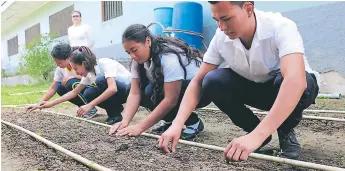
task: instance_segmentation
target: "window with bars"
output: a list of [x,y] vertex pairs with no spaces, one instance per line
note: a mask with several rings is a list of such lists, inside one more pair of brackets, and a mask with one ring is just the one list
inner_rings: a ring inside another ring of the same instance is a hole
[[37,24],[25,30],[25,38],[26,44],[33,43],[31,42],[35,39],[37,39],[37,41],[41,41],[39,40],[40,32],[40,23]]
[[120,16],[124,14],[123,13],[122,1],[102,1],[102,19],[103,21],[107,21]]
[[11,39],[7,40],[7,44],[8,56],[12,56],[13,55],[18,54],[18,36],[16,36]]
[[49,15],[50,32],[57,35],[57,37],[68,35],[68,28],[72,25],[73,25],[71,17],[71,15],[74,10],[74,5],[72,5],[68,7],[50,16]]

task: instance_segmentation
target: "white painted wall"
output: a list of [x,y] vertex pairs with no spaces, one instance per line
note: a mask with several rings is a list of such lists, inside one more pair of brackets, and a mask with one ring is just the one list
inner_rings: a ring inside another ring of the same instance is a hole
[[[124,30],[129,24],[139,23],[147,25],[152,21],[154,8],[165,6],[172,7],[177,2],[171,1],[153,1],[149,2],[131,1],[123,1],[123,15],[117,18],[104,22],[101,19],[101,1],[53,1],[48,3],[35,12],[25,18],[6,32],[2,32],[1,43],[1,54],[2,68],[5,69],[12,68],[12,71],[19,64],[20,54],[23,53],[23,46],[25,43],[25,29],[26,29],[40,22],[41,29],[41,33],[49,33],[49,16],[73,4],[74,4],[75,9],[81,11],[82,15],[82,21],[92,27],[95,41],[95,48],[100,48],[115,45],[119,45],[121,42],[121,37]],[[18,34],[19,54],[8,57],[7,54],[7,41]],[[208,2],[204,1],[197,2],[203,5],[203,10],[204,28],[211,25],[215,25],[210,13]],[[257,2],[256,6],[260,9],[265,7],[272,6],[269,8],[275,11],[280,11],[276,8],[277,4],[276,2],[268,3]],[[298,6],[298,8],[309,7],[311,3],[305,3],[295,2],[296,5],[291,7],[290,10]],[[211,38],[214,33],[207,33],[205,38]],[[59,39],[67,40],[67,35]],[[285,4],[280,4],[281,6],[285,6]]]
[[[40,23],[41,34],[45,33],[49,33],[49,16],[73,4],[73,2],[63,1],[54,1],[45,5],[35,12],[22,19],[20,23],[15,24],[12,28],[7,30],[6,32],[2,32],[1,41],[2,42],[1,47],[2,51],[1,55],[1,59],[2,63],[1,64],[2,68],[6,70],[9,73],[13,73],[15,69],[18,65],[20,61],[20,55],[24,53],[25,39],[25,30],[38,23]],[[15,55],[8,56],[7,47],[7,40],[8,40],[16,36],[18,34],[19,53]],[[61,38],[67,38],[66,36]]]
[[[6,32],[3,32],[1,38],[2,46],[2,68],[7,70],[9,73],[13,72],[15,68],[20,63],[20,54],[24,52],[25,38],[25,29],[26,29],[38,23],[40,23],[41,34],[49,32],[49,16],[73,4],[75,9],[81,11],[82,15],[82,22],[91,26],[93,31],[93,35],[95,40],[95,48],[99,48],[121,43],[121,37],[123,32],[128,25],[136,23],[140,23],[146,25],[152,22],[154,8],[165,6],[172,7],[175,2],[162,1],[148,2],[123,2],[123,15],[119,17],[103,22],[101,14],[101,1],[88,1],[84,2],[80,1],[54,1],[45,5],[35,12],[25,18]],[[18,34],[19,54],[8,57],[7,52],[7,41]],[[67,40],[68,36],[59,38],[63,40]],[[199,2],[199,3],[208,5],[207,2]]]
[[[82,19],[84,23],[91,25],[95,36],[95,48],[98,48],[115,44],[121,43],[121,38],[122,34],[126,27],[132,24],[140,23],[147,25],[152,22],[154,8],[165,6],[169,7],[173,7],[175,2],[162,1],[148,2],[139,2],[141,1],[129,2],[123,1],[123,15],[119,17],[103,22],[101,20],[101,2],[92,2],[75,2],[75,9],[81,11],[82,15]],[[202,4],[207,4],[207,2],[198,2]]]

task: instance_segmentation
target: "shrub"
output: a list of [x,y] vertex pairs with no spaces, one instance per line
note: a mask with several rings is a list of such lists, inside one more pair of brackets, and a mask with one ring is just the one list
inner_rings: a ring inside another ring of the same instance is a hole
[[49,33],[49,34],[40,35],[39,37],[35,38],[32,42],[25,45],[25,47],[24,54],[21,55],[20,72],[24,74],[27,74],[33,77],[42,78],[45,80],[49,79],[48,78],[48,74],[55,68],[55,65],[51,58],[50,53],[51,48],[54,42],[54,38],[56,34]]

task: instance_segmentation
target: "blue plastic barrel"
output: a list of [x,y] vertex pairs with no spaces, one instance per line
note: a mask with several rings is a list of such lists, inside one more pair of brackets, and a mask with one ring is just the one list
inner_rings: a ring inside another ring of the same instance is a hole
[[[203,12],[202,5],[198,3],[194,2],[179,2],[181,3],[177,3],[174,5],[173,18],[172,25],[173,29],[179,29],[191,31],[196,32],[202,34],[203,24]],[[201,38],[197,36],[184,33],[175,33],[175,37],[181,38],[183,40],[189,44],[189,45],[198,49],[202,49],[202,38]]]
[[[169,7],[159,7],[154,9],[154,17],[153,21],[161,23],[164,27],[164,28],[171,27],[172,25],[173,8]],[[163,35],[162,29],[158,24],[157,26],[156,24],[152,26],[152,34],[155,35]]]

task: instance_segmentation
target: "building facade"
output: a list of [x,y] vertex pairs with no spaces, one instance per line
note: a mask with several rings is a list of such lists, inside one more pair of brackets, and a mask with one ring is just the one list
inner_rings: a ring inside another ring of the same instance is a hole
[[[72,10],[79,10],[82,14],[82,22],[91,26],[95,42],[94,51],[97,56],[112,58],[119,60],[129,60],[128,56],[123,49],[121,43],[121,36],[125,28],[131,24],[138,23],[147,25],[152,22],[155,8],[160,7],[173,7],[176,2],[162,1],[150,1],[146,2],[138,1],[43,1],[1,1],[1,68],[8,73],[14,73],[20,61],[20,56],[24,51],[24,45],[29,42],[35,37],[41,34],[52,32],[58,33],[59,37],[58,39],[62,41],[68,41],[67,32],[68,27],[72,25],[71,14]],[[345,48],[343,48],[345,41],[345,2],[255,2],[255,7],[260,10],[268,11],[279,12],[295,21],[297,24],[304,40],[306,55],[312,68],[320,72],[336,72],[339,76],[338,80],[345,76]],[[214,34],[217,26],[212,18],[209,4],[205,1],[199,2],[203,7],[203,33],[205,45],[208,45]]]

